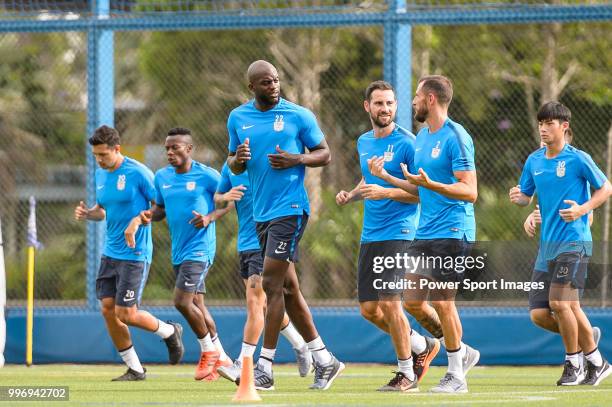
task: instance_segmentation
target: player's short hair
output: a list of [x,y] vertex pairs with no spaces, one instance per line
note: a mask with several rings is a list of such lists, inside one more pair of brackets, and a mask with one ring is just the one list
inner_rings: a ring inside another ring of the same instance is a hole
[[558,102],[554,101],[550,101],[543,104],[539,109],[537,113],[537,118],[538,122],[542,121],[551,120],[559,120],[559,122],[570,122],[571,118],[571,112],[569,108],[562,104]]
[[365,91],[365,100],[370,101],[372,93],[376,90],[390,90],[394,92],[395,93],[393,86],[389,83],[380,79],[369,84]]
[[419,78],[418,84],[422,84],[422,89],[427,93],[433,93],[438,101],[439,104],[447,106],[451,103],[453,95],[453,87],[452,83],[450,79],[444,76],[440,75],[429,75]]
[[120,144],[120,139],[119,132],[115,129],[109,126],[104,125],[99,127],[95,130],[93,134],[88,140],[89,144],[93,146],[105,144],[109,147],[113,147]]
[[171,129],[170,129],[167,134],[169,136],[176,136],[180,135],[191,136],[192,134],[191,130],[187,128],[180,127],[176,127]]

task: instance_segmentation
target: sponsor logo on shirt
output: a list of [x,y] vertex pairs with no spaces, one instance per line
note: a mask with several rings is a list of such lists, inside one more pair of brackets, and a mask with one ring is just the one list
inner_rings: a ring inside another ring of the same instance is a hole
[[117,185],[117,190],[124,190],[126,185],[126,175],[123,174],[118,176]]
[[284,126],[283,115],[276,115],[275,117],[274,126],[273,126],[275,131],[277,132],[281,132],[284,128]]
[[188,191],[192,191],[195,190],[196,184],[195,182],[187,182],[186,184],[186,188]]
[[438,141],[436,145],[432,150],[431,155],[432,158],[436,159],[439,157],[440,153],[440,141]]
[[559,161],[557,165],[556,172],[557,177],[564,177],[565,175],[566,166],[566,162],[564,161]]

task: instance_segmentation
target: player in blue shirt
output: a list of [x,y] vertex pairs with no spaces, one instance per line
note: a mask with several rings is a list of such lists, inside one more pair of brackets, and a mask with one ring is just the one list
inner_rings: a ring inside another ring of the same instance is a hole
[[253,192],[253,213],[259,239],[264,255],[264,270],[263,285],[267,298],[267,308],[264,333],[264,343],[255,371],[255,387],[273,389],[272,365],[285,309],[303,338],[307,341],[314,358],[315,380],[312,389],[326,390],[344,367],[325,347],[314,325],[310,311],[299,289],[299,285],[293,262],[298,260],[298,244],[306,225],[310,209],[304,182],[305,166],[317,167],[329,164],[330,154],[328,146],[312,112],[280,97],[280,83],[276,68],[268,62],[259,60],[251,64],[247,72],[249,87],[255,98],[233,110],[228,117],[229,147],[228,165],[235,175],[248,170],[250,184]]
[[[395,177],[383,169],[384,157],[378,157],[370,164],[370,171],[393,185],[419,197],[421,206],[419,222],[415,238],[410,250],[413,257],[424,259],[452,258],[454,263],[468,256],[475,238],[475,223],[473,205],[477,197],[477,186],[473,144],[470,136],[463,127],[448,117],[448,107],[451,102],[453,93],[452,82],[439,74],[420,78],[413,102],[414,118],[420,122],[426,122],[427,126],[420,130],[416,136],[414,166],[419,172],[413,175],[405,163],[400,164],[405,180]],[[454,302],[456,289],[442,289],[429,292],[421,290],[405,290],[406,308],[421,321],[428,321],[425,327],[440,324],[448,357],[448,372],[431,391],[442,393],[464,393],[468,391],[465,375],[479,360],[479,352],[461,342],[462,332],[461,322]],[[460,282],[464,274],[452,267],[446,267],[434,261],[426,267],[418,267],[416,273],[437,281]],[[426,303],[427,295],[432,301],[433,308]]]
[[[517,205],[526,206],[531,202],[533,195],[537,192],[542,224],[539,251],[531,281],[543,283],[545,288],[530,293],[530,310],[550,308],[556,318],[566,351],[566,360],[561,378],[557,381],[557,385],[597,385],[612,373],[612,369],[597,348],[590,323],[580,306],[580,293],[584,289],[588,260],[592,253],[592,241],[589,222],[589,213],[609,199],[612,189],[609,182],[588,154],[568,144],[565,139],[572,113],[567,107],[557,102],[549,102],[541,106],[537,116],[541,138],[545,146],[537,150],[528,157],[521,176],[520,184],[510,190],[510,200]],[[581,368],[579,353],[583,350],[587,363],[586,373]],[[591,197],[590,191],[591,185],[596,190]]]
[[[220,203],[226,202],[229,207],[235,207],[238,218],[238,233],[237,246],[239,257],[239,268],[246,290],[247,318],[245,324],[241,353],[232,366],[219,368],[218,371],[220,375],[233,382],[238,382],[242,368],[242,362],[244,355],[252,355],[264,328],[264,313],[266,302],[266,297],[262,287],[263,257],[257,235],[255,222],[253,218],[253,199],[247,171],[237,175],[232,173],[226,162],[221,171],[221,179],[214,199]],[[309,372],[312,358],[308,347],[285,313],[280,333],[290,342],[296,355],[300,376],[305,377]]]
[[127,372],[112,381],[137,381],[146,379],[145,370],[141,364],[132,343],[128,325],[138,327],[155,333],[163,339],[168,347],[171,364],[179,363],[184,351],[181,339],[182,329],[180,324],[171,322],[166,323],[156,318],[148,312],[138,309],[152,257],[152,244],[150,227],[144,227],[133,236],[134,240],[132,247],[127,246],[124,237],[124,231],[133,217],[143,210],[148,209],[154,198],[153,175],[150,170],[138,162],[121,154],[119,133],[111,127],[101,125],[88,140],[99,167],[95,172],[96,195],[96,204],[88,209],[82,201],[75,209],[75,218],[79,220],[106,221],[106,233],[104,249],[96,282],[97,296],[101,303],[101,310],[110,336],[120,355],[128,367]]
[[174,305],[188,322],[200,345],[201,354],[195,373],[195,380],[215,381],[218,377],[216,370],[219,366],[228,366],[232,363],[225,353],[216,333],[215,323],[204,303],[205,279],[214,260],[216,245],[215,225],[214,221],[227,210],[215,210],[214,197],[220,178],[218,171],[192,159],[193,142],[190,130],[185,128],[172,128],[168,133],[165,143],[166,153],[169,165],[157,171],[154,182],[156,194],[155,205],[134,218],[131,227],[136,231],[141,224],[149,225],[150,221],[160,221],[166,218],[168,224],[172,242],[172,262],[176,280],[174,294]]
[[[368,86],[365,93],[364,107],[370,118],[373,129],[358,137],[357,147],[362,176],[360,183],[351,192],[341,191],[336,196],[336,203],[341,206],[364,198],[364,214],[358,265],[358,292],[361,314],[372,323],[391,336],[398,360],[398,370],[391,381],[378,391],[399,391],[406,392],[418,390],[418,382],[439,350],[439,342],[434,339],[427,339],[411,329],[401,307],[401,289],[382,287],[381,283],[389,283],[403,279],[406,272],[405,268],[393,262],[393,266],[379,271],[386,258],[402,257],[406,253],[415,234],[418,215],[418,197],[408,193],[371,174],[368,161],[377,156],[383,157],[385,170],[397,177],[402,177],[401,163],[407,163],[414,173],[414,135],[394,123],[397,103],[393,87],[385,81],[375,81]],[[411,352],[424,353],[423,357],[412,357]],[[412,363],[418,359],[425,365],[418,367]]]

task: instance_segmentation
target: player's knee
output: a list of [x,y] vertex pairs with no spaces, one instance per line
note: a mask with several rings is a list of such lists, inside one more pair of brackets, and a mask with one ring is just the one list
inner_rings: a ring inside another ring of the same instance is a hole
[[550,300],[549,303],[551,310],[556,313],[571,311],[571,302],[562,300]]
[[546,324],[546,320],[551,317],[550,316],[550,310],[546,309],[532,309],[530,312],[530,317],[532,322],[536,325],[542,327]]
[[424,301],[414,300],[415,301],[409,300],[405,300],[403,304],[404,309],[412,315],[418,315],[424,312],[426,306]]
[[264,276],[262,284],[263,289],[267,297],[275,297],[283,295],[283,290],[284,290],[282,282],[277,281],[271,278],[265,278]]
[[117,307],[115,310],[116,317],[123,323],[128,325],[132,325],[133,321],[136,316],[136,311],[135,307]]
[[379,311],[377,303],[371,304],[373,303],[366,302],[364,303],[360,303],[360,312],[362,316],[366,319],[371,321],[372,320],[376,319],[377,315]]
[[179,294],[177,294],[174,298],[174,305],[177,310],[183,315],[188,312],[191,306],[192,306],[193,300],[191,297]]
[[443,313],[445,313],[453,311],[455,307],[454,302],[450,301],[432,301],[431,304],[438,314]]
[[108,305],[102,304],[101,309],[102,316],[106,319],[113,319],[116,317],[115,312],[115,306],[113,305]]

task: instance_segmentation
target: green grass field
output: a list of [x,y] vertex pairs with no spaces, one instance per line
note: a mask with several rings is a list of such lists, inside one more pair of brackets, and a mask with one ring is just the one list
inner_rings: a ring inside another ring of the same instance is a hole
[[[559,388],[554,384],[561,373],[562,367],[475,367],[468,376],[469,393],[461,395],[436,395],[427,392],[445,372],[441,367],[432,367],[421,384],[419,393],[402,394],[376,393],[376,388],[386,383],[392,376],[393,366],[348,364],[344,372],[335,382],[332,388],[325,392],[314,392],[307,389],[313,377],[300,378],[292,365],[275,366],[275,391],[260,393],[264,404],[289,406],[322,405],[370,406],[413,405],[467,405],[471,406],[503,404],[509,406],[603,406],[612,404],[612,378],[597,387],[578,386]],[[236,389],[235,385],[223,379],[213,383],[193,381],[193,366],[185,365],[175,366],[149,365],[147,381],[141,382],[122,383],[110,382],[111,378],[122,373],[125,367],[118,365],[45,365],[29,367],[8,365],[0,370],[0,386],[69,386],[70,402],[21,402],[17,404],[0,401],[0,405],[37,406],[45,405],[134,406],[181,406],[230,404]]]

